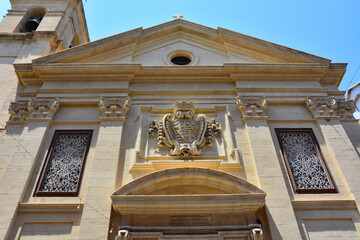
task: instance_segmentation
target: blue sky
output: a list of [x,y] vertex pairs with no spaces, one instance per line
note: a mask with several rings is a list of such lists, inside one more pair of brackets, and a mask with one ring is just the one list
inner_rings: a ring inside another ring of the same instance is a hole
[[[348,63],[347,71],[340,86],[340,90],[345,90],[352,78],[351,86],[360,81],[360,68],[356,75],[354,74],[360,65],[360,0],[354,0],[250,0],[246,1],[240,0],[148,0],[88,0],[85,4],[85,10],[91,41],[95,40],[139,27],[146,28],[172,20],[172,16],[178,12],[184,15],[183,19],[214,28],[221,27],[279,44],[330,59],[334,62],[343,62]],[[0,15],[5,15],[10,6],[7,0],[1,0],[0,7]]]

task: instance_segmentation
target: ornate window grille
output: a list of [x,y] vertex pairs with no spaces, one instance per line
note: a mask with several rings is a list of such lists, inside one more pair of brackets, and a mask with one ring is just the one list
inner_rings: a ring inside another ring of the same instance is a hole
[[337,191],[332,179],[331,175],[327,167],[312,129],[276,129],[276,133],[280,144],[281,149],[287,168],[290,179],[295,192],[298,193],[336,193]]
[[44,164],[42,170],[36,189],[35,196],[77,196],[79,192],[87,153],[88,153],[92,135],[92,130],[56,130]]

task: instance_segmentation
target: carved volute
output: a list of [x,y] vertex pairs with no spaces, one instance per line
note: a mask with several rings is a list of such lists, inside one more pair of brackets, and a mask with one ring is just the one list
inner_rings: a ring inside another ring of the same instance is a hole
[[266,112],[268,105],[268,103],[266,97],[236,97],[236,102],[243,119],[263,119],[267,117]]
[[102,118],[103,120],[107,119],[112,120],[110,119],[124,118],[130,107],[130,101],[131,101],[129,97],[101,97],[98,104],[99,108],[102,113]]
[[338,101],[333,97],[307,97],[305,100],[306,105],[312,114],[315,119],[321,119],[321,118],[325,119],[338,118],[343,120],[354,119],[353,114],[356,110],[355,109],[355,105],[353,101]]

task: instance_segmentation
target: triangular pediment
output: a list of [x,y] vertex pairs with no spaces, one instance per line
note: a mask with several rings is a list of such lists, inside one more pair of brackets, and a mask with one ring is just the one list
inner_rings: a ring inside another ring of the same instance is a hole
[[139,28],[126,32],[92,42],[81,45],[33,60],[33,63],[39,64],[54,63],[81,63],[85,64],[90,63],[108,64],[131,63],[139,63],[144,66],[161,66],[172,65],[168,58],[175,51],[182,51],[191,54],[193,60],[192,65],[207,66],[221,66],[226,63],[329,63],[330,60],[309,54],[289,48],[262,40],[221,28],[214,29],[190,22],[184,20],[178,19],[146,29]]

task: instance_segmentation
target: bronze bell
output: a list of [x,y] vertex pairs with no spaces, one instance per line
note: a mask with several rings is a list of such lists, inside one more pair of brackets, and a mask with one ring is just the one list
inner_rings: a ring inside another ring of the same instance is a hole
[[32,18],[28,21],[26,22],[25,26],[27,30],[27,31],[31,32],[35,30],[36,30],[40,23],[41,19],[40,17],[35,17],[37,18]]

